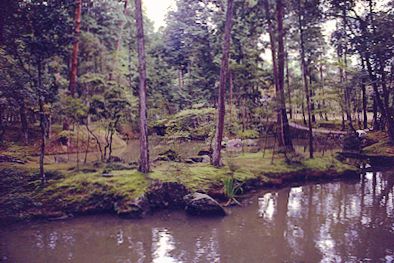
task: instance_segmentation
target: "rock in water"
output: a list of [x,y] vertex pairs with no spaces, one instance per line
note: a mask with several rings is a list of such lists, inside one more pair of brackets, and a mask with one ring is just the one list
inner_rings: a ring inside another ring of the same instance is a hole
[[225,216],[226,214],[225,210],[224,209],[218,202],[208,195],[196,192],[196,193],[189,194],[184,197],[184,202],[185,200],[186,205],[185,209],[187,213],[191,215],[204,216]]

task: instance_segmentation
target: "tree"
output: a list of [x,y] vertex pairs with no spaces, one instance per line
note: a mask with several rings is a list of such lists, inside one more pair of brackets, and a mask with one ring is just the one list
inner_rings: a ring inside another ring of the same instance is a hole
[[45,108],[46,104],[51,103],[57,91],[54,75],[57,70],[51,65],[56,56],[66,55],[66,47],[71,41],[70,36],[71,28],[68,19],[68,5],[62,1],[40,1],[30,2],[18,1],[16,9],[12,10],[8,16],[9,19],[3,29],[3,44],[8,55],[12,57],[16,64],[18,71],[22,73],[27,80],[26,84],[30,86],[37,108],[39,118],[40,134],[40,153],[39,164],[42,183],[46,183],[46,178],[44,170],[44,161],[46,145],[47,124],[48,124]]
[[221,159],[221,151],[223,134],[224,126],[225,104],[225,93],[228,75],[229,60],[230,44],[231,32],[233,12],[233,0],[227,0],[227,6],[226,17],[224,34],[223,41],[223,52],[221,62],[220,79],[218,100],[217,117],[216,129],[215,136],[215,141],[212,158],[212,164],[217,167],[222,166]]
[[74,19],[75,27],[73,45],[72,55],[71,62],[70,76],[69,89],[71,96],[74,96],[76,91],[77,85],[78,62],[79,45],[79,41],[81,30],[81,20],[82,4],[82,0],[75,0],[75,15]]
[[301,4],[301,0],[298,0],[298,7],[297,11],[298,19],[298,27],[300,39],[300,51],[301,67],[303,79],[305,95],[306,99],[308,119],[308,127],[309,149],[309,154],[310,158],[313,158],[313,138],[312,127],[311,108],[310,93],[308,85],[308,68],[306,64],[305,57],[305,42],[304,38],[305,36],[304,29],[303,29],[305,25],[304,24],[303,18],[305,18],[304,10]]
[[147,99],[146,95],[147,89],[145,51],[144,37],[143,20],[141,2],[141,0],[135,0],[135,14],[137,33],[136,32],[137,44],[138,60],[139,82],[139,101],[140,129],[140,152],[139,171],[143,173],[148,173],[150,169],[149,158],[148,132],[147,125]]
[[284,41],[283,18],[284,20],[284,6],[282,0],[276,0],[276,12],[277,32],[278,54],[277,53],[278,65],[278,78],[277,76],[278,83],[277,87],[279,95],[279,112],[278,112],[280,123],[280,133],[279,146],[284,147],[286,151],[294,151],[290,131],[287,115],[286,107],[285,103],[284,84],[284,65],[285,58]]

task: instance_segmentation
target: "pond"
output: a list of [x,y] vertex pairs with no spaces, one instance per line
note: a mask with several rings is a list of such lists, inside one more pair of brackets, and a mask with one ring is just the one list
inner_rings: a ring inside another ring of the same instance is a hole
[[0,230],[0,261],[7,262],[178,262],[364,262],[394,262],[394,170],[381,172],[365,172],[360,179],[322,184],[289,187],[273,191],[258,191],[243,201],[244,206],[229,208],[230,215],[223,218],[194,218],[186,216],[182,211],[161,211],[141,220],[129,220],[107,215],[81,217],[65,221],[47,222],[36,222],[12,225]]

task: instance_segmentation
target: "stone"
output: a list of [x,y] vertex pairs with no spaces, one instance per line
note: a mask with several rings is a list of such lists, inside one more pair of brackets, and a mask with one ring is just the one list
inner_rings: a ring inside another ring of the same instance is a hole
[[145,197],[141,197],[134,200],[128,200],[126,199],[120,200],[114,203],[114,207],[113,208],[116,213],[120,216],[122,217],[133,218],[140,218],[144,216],[149,210],[149,205]]
[[0,155],[0,163],[3,162],[8,162],[12,163],[25,164],[26,162],[17,158],[11,156],[5,155]]
[[184,208],[185,204],[183,197],[191,192],[182,184],[175,182],[163,182],[157,181],[152,183],[145,195],[147,201],[151,209],[172,208]]
[[202,156],[200,157],[202,157],[202,161],[200,162],[205,163],[210,163],[211,159],[210,156],[206,155]]
[[193,161],[191,162],[197,163],[201,163],[203,161],[203,157],[199,156],[197,157],[193,157],[189,158]]
[[108,160],[108,162],[124,162],[124,160],[117,156],[111,156]]
[[242,140],[240,139],[232,139],[228,141],[227,144],[227,148],[237,148],[242,147]]
[[171,149],[168,150],[164,152],[159,154],[159,156],[154,160],[157,161],[172,161],[179,162],[180,160],[180,158],[177,152]]
[[199,156],[208,155],[210,156],[212,153],[212,151],[210,150],[200,150],[197,155]]
[[361,139],[363,139],[367,137],[367,132],[364,130],[356,130],[357,136]]
[[257,140],[251,139],[246,139],[242,141],[243,146],[257,146],[258,144],[257,145]]
[[224,209],[218,202],[208,195],[206,194],[195,192],[196,193],[189,194],[185,196],[183,198],[186,204],[185,209],[186,213],[196,216],[225,216],[226,214],[225,210]]

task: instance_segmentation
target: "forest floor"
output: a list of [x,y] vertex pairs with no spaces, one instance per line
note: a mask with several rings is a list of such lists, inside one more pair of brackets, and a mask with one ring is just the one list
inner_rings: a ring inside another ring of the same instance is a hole
[[[282,156],[277,155],[272,163],[272,154],[266,152],[265,156],[260,153],[246,153],[236,157],[226,159],[223,168],[215,168],[209,164],[203,163],[189,164],[177,162],[155,162],[152,168],[152,172],[145,176],[134,169],[118,164],[103,166],[86,165],[77,170],[72,164],[50,164],[46,166],[47,184],[42,187],[35,163],[18,164],[0,163],[0,222],[11,222],[38,218],[55,219],[64,218],[74,215],[97,213],[113,213],[124,216],[139,217],[158,208],[175,207],[182,207],[182,203],[172,203],[174,199],[179,202],[184,194],[184,188],[188,192],[199,191],[210,195],[219,201],[225,202],[227,198],[224,192],[224,180],[230,176],[241,185],[244,194],[253,189],[264,187],[280,187],[293,183],[299,184],[309,181],[332,180],[339,177],[352,178],[358,175],[358,169],[353,166],[341,162],[332,156],[318,157],[314,159],[302,159],[287,160]],[[180,197],[175,197],[179,193]]]

